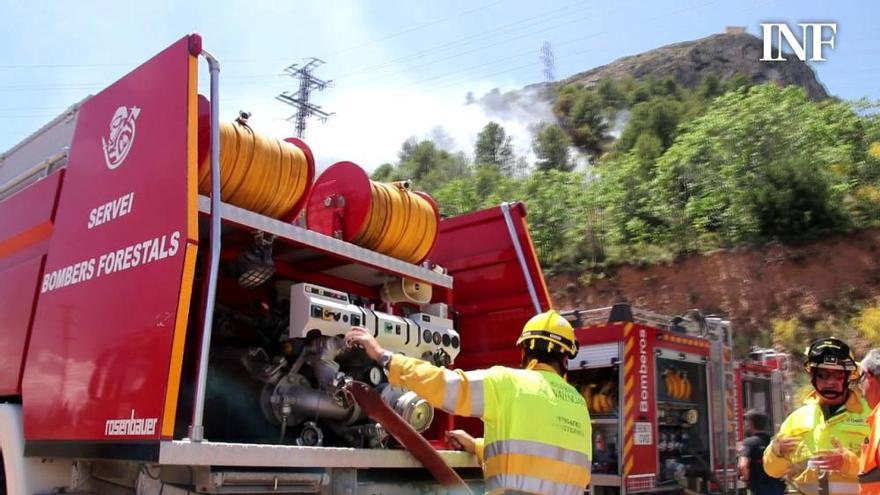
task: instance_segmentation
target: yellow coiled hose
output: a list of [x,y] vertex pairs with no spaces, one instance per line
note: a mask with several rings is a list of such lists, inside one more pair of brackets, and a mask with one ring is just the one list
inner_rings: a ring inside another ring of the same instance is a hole
[[362,230],[353,241],[356,244],[408,262],[418,262],[424,258],[432,247],[438,231],[438,222],[434,209],[426,199],[409,190],[407,184],[400,182],[388,184],[370,181],[372,197],[368,219]]
[[[289,212],[308,189],[309,165],[304,152],[288,142],[254,133],[248,125],[237,121],[232,123],[222,122],[220,126],[220,156],[221,200],[270,217],[279,218]],[[209,157],[205,157],[199,168],[199,193],[208,195],[211,189]]]

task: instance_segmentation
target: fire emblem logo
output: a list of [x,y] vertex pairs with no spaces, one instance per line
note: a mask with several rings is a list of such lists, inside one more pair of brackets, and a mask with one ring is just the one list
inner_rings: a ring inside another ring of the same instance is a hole
[[140,108],[134,107],[128,108],[124,106],[120,106],[116,110],[111,120],[110,124],[109,141],[102,137],[103,150],[106,164],[109,169],[113,170],[119,167],[123,162],[127,156],[134,142],[136,129],[135,122],[140,113]]

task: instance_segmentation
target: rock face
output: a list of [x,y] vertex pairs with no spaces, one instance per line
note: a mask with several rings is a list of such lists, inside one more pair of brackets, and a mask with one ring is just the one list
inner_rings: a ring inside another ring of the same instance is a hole
[[622,58],[610,63],[570,77],[563,83],[590,86],[607,77],[615,79],[628,75],[638,79],[654,76],[659,78],[672,76],[680,83],[690,88],[696,87],[708,73],[715,73],[724,80],[736,74],[744,75],[756,83],[774,82],[783,86],[794,85],[804,88],[810,99],[822,99],[828,96],[826,89],[819,83],[812,69],[805,63],[790,54],[784,62],[763,62],[759,60],[763,54],[763,41],[753,35],[742,33],[712,35],[698,40],[668,45],[636,55]]

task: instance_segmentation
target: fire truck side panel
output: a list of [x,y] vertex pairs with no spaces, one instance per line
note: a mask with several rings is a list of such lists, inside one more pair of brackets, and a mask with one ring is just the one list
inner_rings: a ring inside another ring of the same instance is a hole
[[626,323],[608,323],[610,324],[596,325],[584,328],[579,328],[575,323],[576,335],[579,345],[583,347],[594,344],[599,344],[614,341],[621,341],[623,337],[623,329]]
[[625,485],[628,491],[634,491],[645,488],[646,478],[638,475],[655,474],[658,461],[657,445],[658,431],[656,421],[657,416],[656,407],[656,385],[654,349],[656,345],[656,330],[644,325],[629,322],[624,324],[623,330],[624,350],[623,374],[624,378],[624,397],[622,467]]
[[[675,470],[685,469],[688,482],[695,488],[699,485],[695,469],[705,474],[710,464],[700,465],[681,460],[690,458],[688,448],[698,447],[700,454],[708,457],[711,447],[709,428],[712,420],[708,405],[708,372],[706,364],[711,349],[707,340],[661,330],[649,324],[623,321],[596,324],[577,328],[576,333],[582,350],[569,364],[570,376],[586,397],[618,392],[623,414],[600,404],[593,404],[591,410],[594,426],[594,452],[599,463],[599,447],[606,444],[612,457],[615,451],[610,445],[620,439],[620,467],[616,470],[601,463],[595,466],[594,486],[622,487],[622,492],[641,492],[659,489],[662,483],[668,487]],[[607,385],[608,370],[619,365],[621,369],[619,386]],[[602,350],[617,342],[622,342],[622,353],[617,360]],[[672,391],[665,375],[670,371],[683,372]],[[580,316],[576,310],[570,315],[577,327]],[[687,435],[697,435],[689,441]]]
[[[622,369],[622,382],[619,388],[623,410],[622,417],[614,413],[620,433],[620,452],[621,464],[618,471],[626,491],[638,491],[652,489],[655,485],[658,459],[657,446],[658,430],[656,416],[656,386],[654,351],[656,343],[655,329],[633,322],[613,322],[576,329],[576,335],[582,348],[601,345],[610,342],[623,342]],[[592,366],[598,363],[579,363],[577,356],[570,366],[574,375],[577,367]],[[605,420],[593,411],[594,422]],[[594,433],[603,430],[594,426]],[[612,485],[619,486],[621,482],[611,482]]]
[[68,441],[157,440],[173,420],[192,281],[191,269],[195,253],[197,201],[195,190],[195,59],[188,50],[189,37],[185,37],[85,103],[80,111],[39,296],[22,388],[28,455],[70,452]]
[[667,332],[657,332],[657,346],[673,351],[696,354],[708,359],[709,355],[709,347],[708,343],[700,339],[689,338],[672,335]]
[[[514,344],[525,322],[538,311],[531,302],[523,270],[518,260],[501,207],[441,221],[440,237],[430,259],[445,267],[454,278],[454,301],[462,343],[462,351],[455,364],[465,369],[479,368],[499,364],[518,366],[520,353]],[[527,230],[525,207],[519,202],[510,207],[514,232],[519,240],[542,312],[550,307],[550,297]]]
[[[518,367],[520,358],[519,351],[514,345],[525,322],[537,312],[530,297],[523,268],[519,261],[502,208],[498,207],[443,220],[440,225],[439,238],[429,259],[446,268],[454,280],[454,287],[449,302],[455,309],[456,326],[461,336],[461,352],[454,363],[457,368],[475,369],[501,365]],[[509,209],[514,234],[519,242],[542,311],[550,308],[550,298],[527,227],[525,206],[516,202]],[[446,428],[463,428],[475,435],[482,435],[482,423],[477,419],[455,417],[446,421]]]
[[52,230],[52,220],[62,173],[55,173],[0,203],[0,276],[0,320],[3,324],[0,334],[0,351],[5,358],[0,364],[0,396],[15,396],[21,394],[21,373],[32,321],[37,285],[40,278],[44,256]]
[[[57,172],[18,192],[0,203],[0,271],[23,260],[16,256],[30,248],[49,239],[52,231],[56,203],[63,172]],[[36,252],[45,254],[45,248]],[[26,256],[32,257],[33,253]]]
[[37,286],[44,257],[40,256],[1,272],[0,273],[0,319],[3,323],[3,331],[0,340],[0,352],[5,357],[0,363],[0,396],[15,396],[21,393],[21,370],[24,360]]

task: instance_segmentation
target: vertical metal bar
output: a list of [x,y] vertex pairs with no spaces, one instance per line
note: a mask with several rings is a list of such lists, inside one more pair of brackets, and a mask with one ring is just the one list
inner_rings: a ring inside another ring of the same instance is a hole
[[722,336],[718,336],[716,344],[719,349],[719,358],[717,384],[719,394],[721,431],[720,459],[721,468],[720,479],[720,491],[722,495],[726,495],[727,474],[728,462],[728,450],[729,420],[727,410],[726,366],[724,355],[725,349],[725,344]]
[[536,313],[540,313],[542,310],[540,302],[537,295],[536,288],[524,256],[523,250],[516,232],[510,212],[510,204],[505,202],[501,206],[502,211],[509,234],[515,250],[516,255],[522,269],[529,293],[531,299]]
[[831,495],[829,483],[829,472],[823,469],[820,473],[818,481],[818,495]]
[[[738,413],[740,409],[737,394],[737,389],[734,371],[733,343],[732,334],[732,326],[724,324],[724,320],[720,320],[719,325],[726,335],[727,346],[730,351],[730,362],[725,368],[725,372],[730,383],[730,390],[734,415]],[[739,441],[739,418],[735,417],[726,419],[733,422],[733,426],[734,442]],[[726,459],[732,470],[736,469],[737,460],[736,456],[730,456],[729,450],[726,454],[728,458]],[[737,477],[733,475],[734,492],[736,492]],[[729,449],[734,448],[735,443],[732,446],[728,441],[727,448]],[[725,413],[727,408],[725,403]]]
[[219,123],[219,75],[220,69],[218,61],[203,49],[202,54],[209,64],[210,78],[211,124],[211,184],[210,243],[211,249],[209,271],[204,309],[203,325],[192,420],[188,433],[190,441],[199,442],[204,441],[204,430],[203,423],[208,365],[208,357],[211,343],[213,316],[214,311],[221,245],[220,182],[219,154],[220,150]]
[[707,479],[703,480],[706,484],[706,493],[710,493],[708,487],[710,482],[718,479],[715,475],[715,466],[719,462],[715,455],[716,451],[716,444],[719,439],[716,435],[719,433],[724,436],[726,430],[723,428],[718,429],[718,425],[717,404],[724,400],[724,392],[717,388],[718,384],[718,370],[721,369],[720,358],[717,354],[717,348],[721,344],[713,340],[710,343],[710,359],[708,363],[704,365],[703,377],[704,375],[705,391],[702,397],[705,401],[708,418],[709,466],[710,472]]

